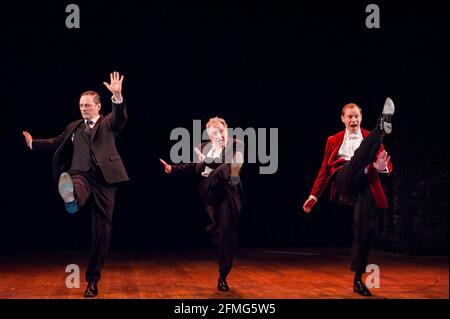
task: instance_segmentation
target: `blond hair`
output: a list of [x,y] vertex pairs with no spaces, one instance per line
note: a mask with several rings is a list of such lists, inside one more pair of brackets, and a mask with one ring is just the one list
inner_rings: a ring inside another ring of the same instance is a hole
[[223,118],[220,118],[216,116],[217,117],[210,118],[206,125],[206,127],[207,129],[218,124],[220,124],[224,126],[224,128],[226,128],[228,127],[227,124]]

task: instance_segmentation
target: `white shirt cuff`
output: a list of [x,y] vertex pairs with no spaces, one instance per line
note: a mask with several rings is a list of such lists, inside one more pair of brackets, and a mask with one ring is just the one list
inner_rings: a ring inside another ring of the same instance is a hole
[[311,195],[307,198],[310,199],[314,199],[317,203],[318,199],[316,196],[313,195]]
[[116,100],[115,101],[114,96],[112,96],[111,99],[114,104],[119,104],[123,103],[123,96],[121,100]]

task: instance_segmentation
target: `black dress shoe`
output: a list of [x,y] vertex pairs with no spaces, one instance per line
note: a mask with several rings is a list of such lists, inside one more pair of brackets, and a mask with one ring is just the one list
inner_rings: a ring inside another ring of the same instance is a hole
[[218,280],[217,289],[220,291],[229,291],[229,287],[226,281],[226,278],[221,277],[220,276]]
[[363,296],[370,296],[372,295],[369,290],[362,281],[363,280],[359,280],[355,282],[354,281],[353,290],[353,291]]
[[98,290],[96,282],[89,282],[84,294],[84,297],[89,298],[96,297],[98,294]]

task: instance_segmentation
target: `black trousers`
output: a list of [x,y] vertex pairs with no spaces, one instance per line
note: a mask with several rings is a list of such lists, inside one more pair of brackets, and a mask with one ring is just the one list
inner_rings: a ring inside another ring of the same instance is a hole
[[242,206],[242,193],[239,189],[240,185],[233,186],[229,182],[229,165],[222,165],[211,173],[207,178],[203,178],[200,182],[200,193],[203,200],[205,202],[208,213],[212,221],[211,225],[207,227],[207,231],[213,236],[213,242],[217,243],[219,247],[219,273],[222,277],[226,277],[231,271],[233,260],[236,250],[238,237],[237,224]]
[[354,221],[353,226],[353,241],[352,245],[351,270],[355,272],[364,273],[366,269],[369,253],[375,230],[374,219],[376,212],[376,207],[369,186],[367,174],[364,173],[365,168],[376,160],[376,156],[382,144],[382,136],[376,128],[362,141],[360,146],[355,152],[353,157],[335,174],[335,183],[338,194],[338,199],[344,199],[343,202],[350,198],[353,205],[353,217]]
[[112,217],[117,186],[108,184],[104,180],[99,171],[90,170],[89,172],[71,171],[69,173],[73,180],[75,197],[80,210],[90,199],[91,203],[92,229],[92,241],[89,259],[85,277],[87,282],[98,282],[101,277],[101,271],[105,263],[110,244],[112,232]]

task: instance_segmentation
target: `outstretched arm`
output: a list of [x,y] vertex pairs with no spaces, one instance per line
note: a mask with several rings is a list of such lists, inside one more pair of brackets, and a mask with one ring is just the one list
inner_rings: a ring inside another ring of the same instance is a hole
[[164,168],[166,173],[168,174],[175,173],[183,173],[181,172],[194,173],[195,169],[196,163],[183,163],[171,165],[166,162],[163,159],[159,159]]
[[303,210],[307,213],[309,213],[313,207],[316,203],[317,202],[317,198],[315,196],[311,195],[310,196],[305,202],[303,205]]
[[31,134],[29,132],[25,131],[22,132],[22,133],[24,137],[26,145],[27,145],[29,149],[32,149],[32,143],[33,139]]
[[318,173],[313,186],[310,196],[306,200],[303,205],[303,210],[308,214],[316,203],[317,203],[318,199],[325,189],[329,181],[331,174],[330,168],[328,165],[328,161],[331,155],[331,142],[330,138],[328,138],[325,149],[324,156],[321,167]]
[[171,165],[168,164],[168,163],[161,159],[159,159],[161,163],[164,167],[166,173],[169,174],[172,172],[172,168]]
[[124,78],[123,74],[122,77],[119,72],[114,72],[110,74],[110,83],[104,82],[103,83],[108,89],[112,94],[112,110],[111,129],[115,132],[122,130],[127,120],[126,105],[123,98],[122,93],[122,83]]
[[28,132],[27,131],[23,131],[22,133],[24,137],[26,145],[31,149],[33,150],[42,151],[40,150],[46,151],[50,151],[54,152],[64,140],[64,133],[60,134],[58,137],[46,139],[33,139],[32,135]]

